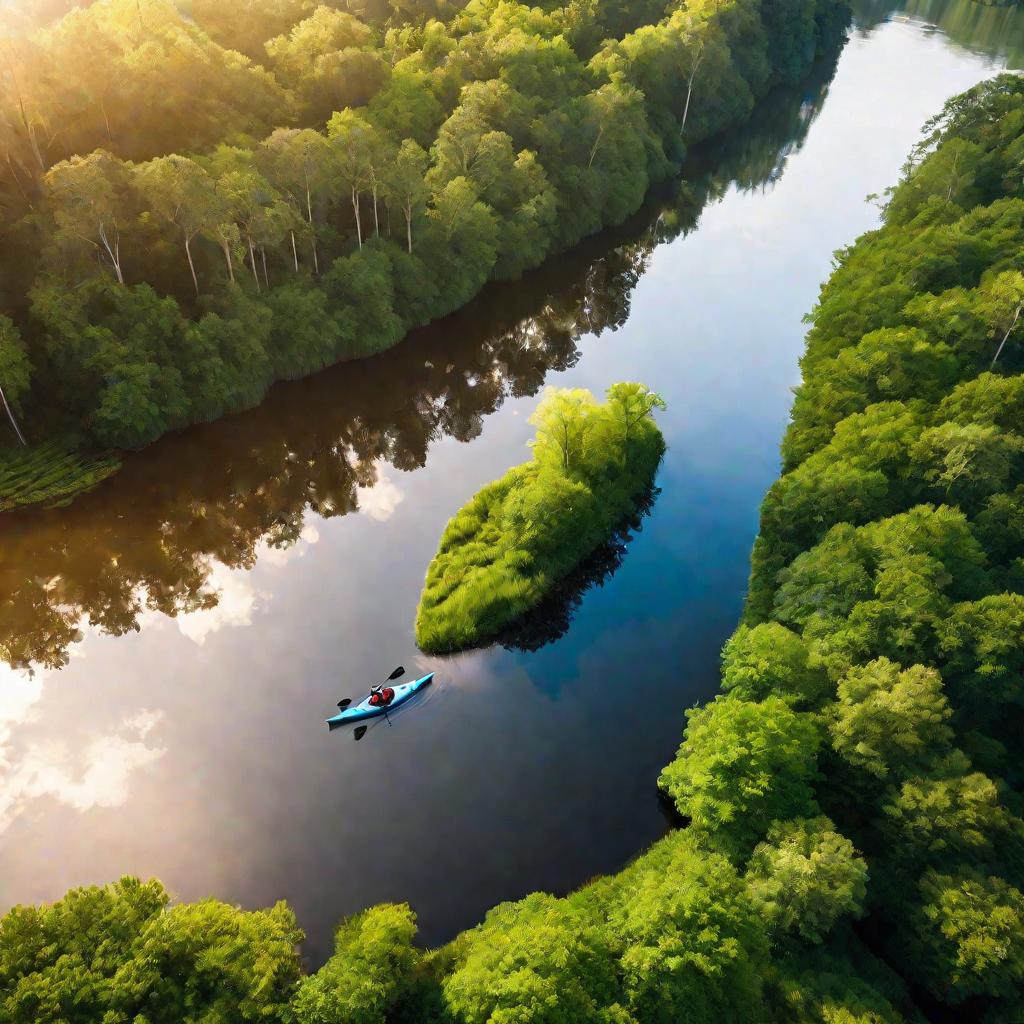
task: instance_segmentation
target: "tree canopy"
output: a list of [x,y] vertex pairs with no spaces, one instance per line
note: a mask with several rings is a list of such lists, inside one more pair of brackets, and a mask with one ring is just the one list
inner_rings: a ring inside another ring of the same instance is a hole
[[[172,428],[256,404],[275,380],[381,351],[419,325],[446,315],[473,297],[490,280],[516,278],[561,249],[636,212],[650,186],[677,168],[688,145],[744,120],[755,97],[795,73],[790,51],[776,68],[771,44],[779,7],[802,40],[800,70],[838,36],[805,0],[732,0],[716,6],[689,0],[682,7],[603,0],[533,8],[510,0],[326,0],[107,0],[77,5],[57,3],[15,22],[0,51],[0,234],[10,313],[27,355],[0,385],[25,397],[20,409],[33,438],[60,436],[69,427],[95,447],[139,447]],[[314,352],[269,341],[292,328],[299,310],[325,325]],[[158,307],[157,344],[111,341],[136,305],[142,321]],[[230,334],[255,323],[244,359]]]

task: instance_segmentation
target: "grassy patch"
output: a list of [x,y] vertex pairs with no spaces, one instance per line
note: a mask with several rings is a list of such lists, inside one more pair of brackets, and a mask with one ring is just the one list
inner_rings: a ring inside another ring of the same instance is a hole
[[71,502],[76,496],[89,490],[114,473],[120,466],[120,460],[108,453],[85,454],[57,440],[28,448],[0,450],[0,512],[31,504],[42,504],[46,507],[62,506]]
[[416,621],[416,641],[423,650],[436,653],[451,652],[499,639],[509,628],[546,599],[569,574],[611,538],[647,495],[664,450],[664,442],[652,414],[665,403],[640,384],[618,384],[609,389],[607,401],[600,405],[588,391],[550,390],[531,420],[537,427],[533,458],[482,489],[450,520],[426,576]]

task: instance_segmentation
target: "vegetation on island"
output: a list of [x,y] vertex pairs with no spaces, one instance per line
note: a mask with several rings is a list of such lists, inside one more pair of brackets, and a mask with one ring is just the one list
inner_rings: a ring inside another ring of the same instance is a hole
[[642,496],[649,490],[666,446],[652,415],[665,407],[662,398],[641,384],[625,382],[610,386],[603,404],[585,389],[550,389],[529,421],[537,427],[532,459],[482,489],[448,523],[427,573],[416,619],[416,641],[424,651],[450,652],[494,640],[552,592],[553,588],[612,535],[618,526],[635,511]]
[[849,12],[838,0],[712,0],[520,4],[507,0],[389,0],[253,3],[242,0],[102,0],[83,6],[40,0],[7,17],[0,70],[0,234],[3,280],[0,302],[0,386],[30,443],[74,432],[98,450],[138,447],[171,429],[256,404],[272,382],[390,348],[408,331],[464,305],[488,280],[514,278],[552,254],[636,211],[651,183],[672,173],[690,144],[741,122],[771,86],[800,79],[824,41],[843,31]]

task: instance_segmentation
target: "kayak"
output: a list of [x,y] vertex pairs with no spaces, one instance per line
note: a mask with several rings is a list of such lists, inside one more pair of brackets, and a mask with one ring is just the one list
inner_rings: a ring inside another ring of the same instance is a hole
[[353,704],[325,721],[331,728],[380,716],[389,711],[393,710],[410,699],[433,680],[434,673],[430,673],[418,679],[392,688],[395,692],[392,700],[386,705],[374,705],[370,703],[370,694],[357,704]]

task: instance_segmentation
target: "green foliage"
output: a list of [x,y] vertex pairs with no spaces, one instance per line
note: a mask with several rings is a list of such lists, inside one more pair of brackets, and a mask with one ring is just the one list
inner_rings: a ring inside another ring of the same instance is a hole
[[[814,311],[784,455],[785,472],[765,499],[744,626],[726,646],[722,670],[729,701],[778,693],[794,706],[818,707],[829,734],[814,795],[870,865],[866,907],[880,950],[898,971],[940,1003],[964,1006],[964,1015],[997,1022],[1013,1020],[1024,996],[1022,911],[1024,823],[1019,816],[1024,617],[1024,455],[1020,426],[1024,412],[1024,280],[1019,269],[1024,233],[1024,208],[1019,189],[1024,87],[1019,76],[1003,75],[952,99],[933,122],[890,196],[883,226],[843,251]],[[799,1020],[887,1020],[892,1009],[874,1000],[823,1002],[837,983],[793,962],[784,966],[773,994]],[[685,778],[684,765],[706,763],[719,740],[710,736],[699,746],[688,740],[668,774]],[[824,670],[835,699],[806,704],[805,665]],[[750,866],[752,892],[765,888],[767,848],[758,847]],[[772,898],[794,898],[801,885],[791,878],[769,889]],[[813,921],[813,912],[803,907],[791,915],[796,929]]]
[[846,915],[859,915],[865,902],[867,866],[850,841],[837,832],[828,817],[777,822],[769,829],[766,839],[755,848],[747,867],[746,877],[752,899],[756,902],[769,925],[775,931],[796,936],[808,943],[821,943],[840,918]]
[[379,905],[341,923],[336,932],[334,956],[315,974],[303,979],[294,997],[292,1010],[296,1024],[384,1024],[408,984],[419,955],[411,944],[416,931],[415,917],[407,905]]
[[924,1020],[897,977],[848,933],[839,933],[827,946],[803,947],[782,957],[770,976],[766,1002],[775,1013],[770,1019],[791,1024],[901,1024],[905,1021],[923,1024]]
[[754,1019],[759,1014],[761,981],[767,962],[767,948],[761,915],[729,861],[721,855],[707,851],[685,833],[677,833],[659,844],[616,879],[609,919],[611,933],[620,945],[624,988],[628,1007],[637,1021],[659,1024],[683,1019],[703,1024]]
[[950,1002],[957,1003],[972,995],[1013,996],[1024,979],[1024,894],[998,877],[987,877],[966,869],[950,875],[927,871],[919,883],[919,900],[900,929],[899,939],[911,952],[910,969],[936,993]]
[[22,398],[28,393],[32,371],[26,348],[17,328],[8,317],[0,315],[0,388],[6,401],[15,412],[22,412]]
[[[652,184],[673,172],[688,145],[741,122],[773,82],[806,72],[844,0],[807,0],[782,6],[745,0],[687,0],[683,6],[598,0],[532,8],[518,2],[283,0],[109,0],[68,10],[55,0],[54,21],[20,18],[6,54],[0,120],[6,158],[0,168],[0,235],[19,256],[13,296],[34,394],[28,403],[22,362],[12,364],[14,343],[0,343],[0,373],[10,376],[34,437],[78,430],[99,446],[139,447],[169,429],[251,406],[273,381],[380,352],[415,327],[460,308],[490,280],[515,278],[563,248],[636,212]],[[1000,310],[1014,290],[1003,283],[991,293]]]
[[628,1024],[629,1018],[608,1008],[615,991],[614,957],[603,930],[585,914],[564,901],[537,892],[519,903],[504,903],[490,911],[482,924],[460,938],[461,953],[456,968],[443,981],[444,1002],[455,1020],[473,1024]]
[[732,856],[747,856],[775,820],[814,815],[817,809],[812,786],[817,777],[816,756],[820,740],[820,727],[810,715],[797,712],[778,696],[756,702],[721,696],[704,708],[687,711],[688,725],[677,758],[663,770],[658,785],[671,796],[680,813],[691,822],[691,827]]
[[168,907],[168,895],[159,883],[126,878],[113,885],[72,890],[56,903],[44,908],[16,907],[0,919],[0,1015],[12,1024],[114,1024],[144,1020],[153,1024],[246,1024],[283,1018],[300,973],[296,945],[302,937],[292,913],[281,903],[270,910],[246,913],[211,900]]
[[829,695],[830,687],[826,674],[800,636],[776,622],[767,622],[753,627],[741,626],[726,643],[722,653],[722,689],[737,698],[749,701],[760,701],[772,695],[793,701],[802,706],[814,707]]
[[530,419],[537,429],[532,461],[509,471],[504,477],[482,489],[448,524],[427,573],[416,619],[417,642],[424,650],[449,651],[493,640],[542,599],[605,540],[632,511],[651,485],[664,450],[662,435],[652,419],[654,411],[665,407],[661,398],[640,384],[624,383],[609,387],[605,404],[599,404],[588,390],[550,389]]
[[917,664],[905,670],[883,657],[863,666],[854,667],[839,681],[837,698],[829,728],[834,750],[852,766],[879,779],[924,765],[946,752],[953,733],[947,723],[951,715],[938,672]]

